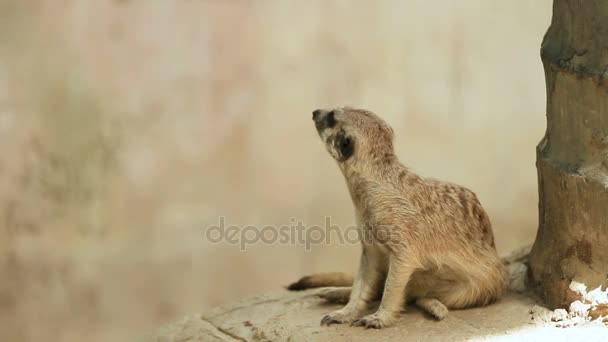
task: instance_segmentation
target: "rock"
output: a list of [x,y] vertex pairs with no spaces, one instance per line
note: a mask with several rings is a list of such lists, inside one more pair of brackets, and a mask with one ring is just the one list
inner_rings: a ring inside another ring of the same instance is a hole
[[369,340],[378,341],[408,340],[420,341],[507,340],[515,337],[525,341],[541,340],[547,338],[562,340],[569,338],[588,341],[598,341],[608,333],[608,329],[603,327],[573,327],[569,329],[559,329],[548,320],[533,320],[530,314],[535,311],[546,314],[552,312],[538,306],[532,298],[524,294],[510,293],[496,303],[486,307],[463,310],[451,311],[445,319],[437,322],[416,308],[409,306],[394,326],[380,330],[366,329],[344,325],[320,326],[320,321],[324,314],[340,308],[341,305],[325,303],[318,295],[323,290],[313,290],[295,293],[284,292],[242,300],[206,313],[188,316],[160,329],[155,333],[142,339],[143,342],[204,341],[363,341]]
[[526,280],[528,269],[527,265],[523,263],[514,263],[506,266],[509,275],[509,279],[508,288],[513,291],[520,293],[525,292],[527,288],[526,285]]
[[554,322],[558,322],[563,321],[569,318],[568,312],[564,309],[557,309],[553,311],[553,313],[551,319]]
[[530,310],[531,318],[536,324],[544,322],[548,322],[553,320],[552,319],[554,314],[554,312],[542,306],[538,305],[534,305],[532,309]]
[[584,303],[578,300],[576,300],[570,304],[569,311],[571,315],[581,317],[587,317],[588,315],[589,310],[592,306],[589,304]]

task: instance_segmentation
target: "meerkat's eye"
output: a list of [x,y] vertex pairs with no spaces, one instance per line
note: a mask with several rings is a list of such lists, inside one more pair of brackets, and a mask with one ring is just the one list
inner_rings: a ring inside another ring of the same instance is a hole
[[336,112],[332,111],[327,114],[326,123],[327,121],[327,127],[332,128],[336,125],[335,113]]

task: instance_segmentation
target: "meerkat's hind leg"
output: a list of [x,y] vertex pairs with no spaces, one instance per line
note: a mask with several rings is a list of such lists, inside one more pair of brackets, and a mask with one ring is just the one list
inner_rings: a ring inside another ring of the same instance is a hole
[[438,300],[434,298],[418,298],[415,302],[416,306],[428,313],[438,320],[441,320],[447,316],[449,310],[445,305]]
[[329,288],[323,289],[318,292],[317,296],[325,300],[326,302],[340,304],[346,304],[350,297],[352,288],[348,287],[342,288],[331,287]]
[[484,306],[493,302],[500,298],[506,287],[506,273],[501,261],[494,254],[478,261],[471,258],[468,264],[464,265],[453,265],[454,270],[460,268],[459,273],[464,276],[449,286],[443,286],[434,288],[432,293],[428,297],[436,298],[447,307],[450,309],[462,309],[472,307]]

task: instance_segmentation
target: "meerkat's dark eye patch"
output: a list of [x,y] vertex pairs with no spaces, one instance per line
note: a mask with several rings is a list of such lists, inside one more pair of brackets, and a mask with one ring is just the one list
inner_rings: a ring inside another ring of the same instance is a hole
[[346,136],[343,130],[337,133],[335,140],[335,149],[339,152],[341,161],[344,161],[348,159],[353,155],[354,151],[354,143],[351,137]]
[[336,125],[335,113],[336,112],[332,111],[327,114],[326,122],[327,126],[327,127],[332,128]]

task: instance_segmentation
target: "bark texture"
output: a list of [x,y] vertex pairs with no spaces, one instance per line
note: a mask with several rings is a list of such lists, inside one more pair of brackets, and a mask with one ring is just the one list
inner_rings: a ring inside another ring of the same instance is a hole
[[568,288],[572,280],[583,283],[590,289],[608,285],[608,64],[608,0],[554,0],[552,23],[542,42],[541,55],[545,72],[547,95],[547,132],[537,147],[537,165],[539,188],[539,229],[530,257],[530,281],[550,308],[566,307],[578,297]]

